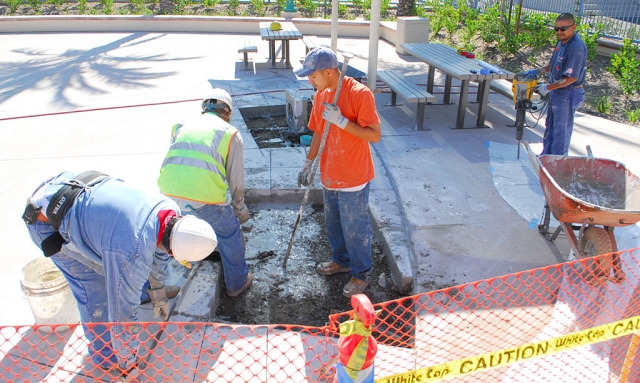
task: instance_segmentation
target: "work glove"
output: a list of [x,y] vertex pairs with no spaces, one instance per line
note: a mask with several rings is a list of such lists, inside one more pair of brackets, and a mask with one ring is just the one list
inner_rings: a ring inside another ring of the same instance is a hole
[[541,96],[545,96],[549,94],[551,90],[548,89],[547,84],[543,84],[543,85],[538,86],[537,90],[538,92]]
[[538,74],[537,69],[533,69],[525,71],[522,74],[527,77],[529,77],[536,78]]
[[301,171],[299,172],[298,177],[298,186],[300,189],[301,185],[307,187],[309,184],[309,175],[311,170],[311,166],[313,162],[312,160],[306,159],[303,167]]
[[147,289],[152,302],[154,314],[155,318],[161,317],[162,321],[167,321],[169,317],[170,311],[170,304],[169,300],[166,296],[165,286],[160,287],[155,289],[151,288]]
[[340,109],[335,105],[327,103],[322,104],[326,107],[322,113],[322,117],[327,121],[341,128],[341,129],[345,129],[349,121],[347,118],[342,115]]
[[241,208],[236,211],[236,214],[238,218],[240,224],[242,224],[248,221],[250,216],[249,211],[246,205],[244,203]]

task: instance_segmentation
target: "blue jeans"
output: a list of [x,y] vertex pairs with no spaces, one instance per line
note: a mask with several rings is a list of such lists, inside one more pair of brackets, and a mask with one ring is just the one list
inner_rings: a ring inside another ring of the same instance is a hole
[[[76,300],[82,323],[108,322],[108,305],[105,278],[91,267],[88,260],[77,253],[72,245],[65,244],[60,252],[50,257],[53,262],[64,275]],[[89,343],[89,353],[94,363],[108,368],[118,362],[111,346],[111,334],[105,325],[95,325],[90,330],[87,326],[83,326],[86,337]],[[32,225],[27,225],[32,240],[39,248],[42,241],[56,231],[47,223],[38,222]],[[84,263],[77,259],[86,259]]]
[[567,156],[574,123],[574,115],[576,111],[584,101],[584,88],[577,88],[569,87],[555,90],[550,93],[549,108],[547,112],[546,123],[546,128],[543,140],[543,149],[541,155],[548,154],[563,155]]
[[210,224],[214,230],[216,234],[218,242],[217,248],[220,253],[222,261],[225,284],[227,290],[236,291],[240,289],[247,280],[249,270],[245,260],[245,253],[240,224],[231,206],[209,204],[197,209],[190,213]]
[[340,266],[351,267],[352,277],[368,281],[372,278],[372,263],[371,254],[372,250],[371,227],[370,219],[368,213],[369,183],[365,188],[359,191],[353,192],[335,191],[323,189],[325,222],[329,243],[332,249],[332,261]]

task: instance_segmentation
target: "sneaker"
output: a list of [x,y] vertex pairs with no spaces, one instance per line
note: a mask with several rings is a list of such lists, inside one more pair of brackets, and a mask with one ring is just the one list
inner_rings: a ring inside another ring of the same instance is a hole
[[232,291],[227,289],[227,295],[232,298],[237,296],[247,289],[247,288],[251,286],[254,277],[251,271],[249,271],[248,274],[247,279],[245,283],[240,289],[236,291]]
[[[180,291],[180,286],[167,285],[166,287],[165,285],[165,294],[168,299],[172,299],[176,297]],[[141,305],[151,302],[151,298],[148,298],[141,301]]]
[[327,276],[332,275],[339,273],[343,273],[350,272],[351,268],[349,267],[341,266],[337,264],[332,261],[328,262],[319,263],[316,267],[316,271],[321,275]]
[[355,278],[351,278],[351,279],[345,286],[343,290],[343,295],[348,298],[351,298],[353,295],[363,293],[366,288],[369,284],[369,281],[366,281]]
[[138,377],[141,373],[146,367],[146,362],[142,359],[135,358],[135,360],[127,365],[124,369],[120,364],[116,364],[104,363],[99,365],[100,369],[111,376],[117,378],[122,377],[129,378],[129,379]]

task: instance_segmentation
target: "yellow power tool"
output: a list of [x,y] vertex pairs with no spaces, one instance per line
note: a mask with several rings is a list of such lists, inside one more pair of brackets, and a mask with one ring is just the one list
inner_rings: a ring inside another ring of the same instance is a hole
[[536,89],[538,84],[537,77],[531,76],[527,76],[518,74],[512,81],[512,90],[514,97],[514,101],[516,113],[515,123],[516,129],[516,138],[518,142],[518,157],[519,159],[520,147],[520,142],[523,137],[524,127],[526,123],[526,111],[535,110],[532,100],[533,91]]

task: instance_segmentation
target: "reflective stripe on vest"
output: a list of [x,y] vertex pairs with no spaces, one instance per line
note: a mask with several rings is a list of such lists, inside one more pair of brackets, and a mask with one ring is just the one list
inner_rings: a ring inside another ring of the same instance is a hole
[[190,121],[183,126],[175,126],[171,146],[163,163],[158,180],[158,185],[163,194],[184,199],[188,199],[203,203],[221,203],[227,200],[226,160],[229,150],[230,142],[237,129],[211,113],[206,113],[194,121]]

